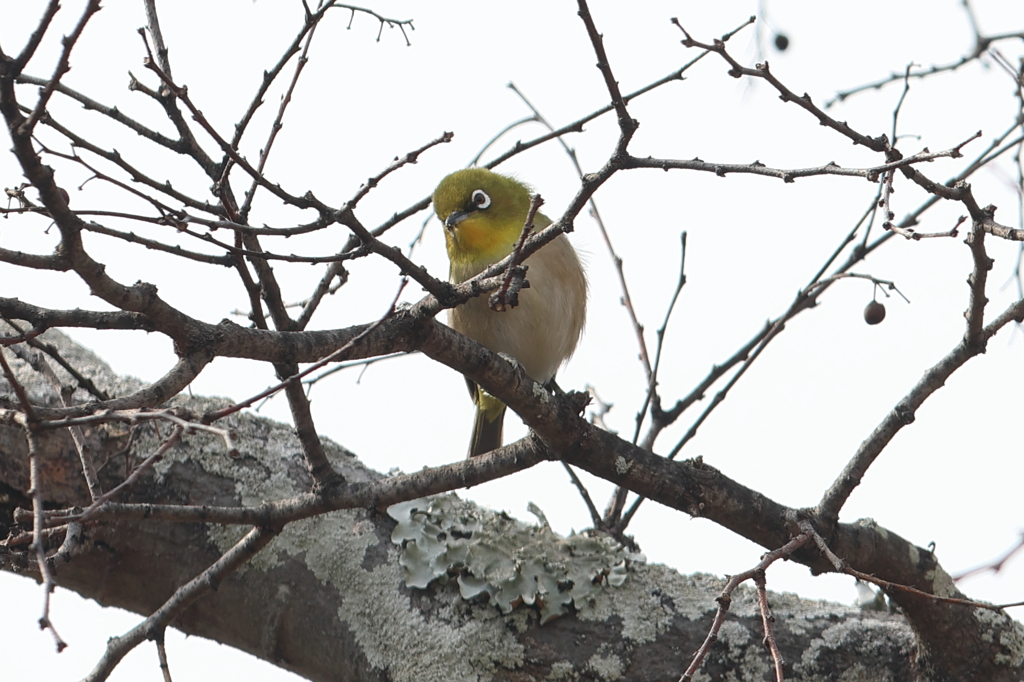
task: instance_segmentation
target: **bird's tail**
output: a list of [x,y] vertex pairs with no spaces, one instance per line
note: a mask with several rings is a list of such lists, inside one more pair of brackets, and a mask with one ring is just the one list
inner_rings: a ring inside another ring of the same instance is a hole
[[503,434],[503,422],[506,406],[494,397],[477,387],[477,391],[474,401],[477,406],[476,416],[469,451],[469,457],[480,455],[501,447]]

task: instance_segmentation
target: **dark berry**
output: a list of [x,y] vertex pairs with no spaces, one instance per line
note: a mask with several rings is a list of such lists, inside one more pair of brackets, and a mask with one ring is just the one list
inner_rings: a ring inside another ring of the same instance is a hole
[[873,301],[866,306],[863,314],[865,322],[869,325],[875,325],[880,323],[884,320],[886,313],[884,305],[876,301]]

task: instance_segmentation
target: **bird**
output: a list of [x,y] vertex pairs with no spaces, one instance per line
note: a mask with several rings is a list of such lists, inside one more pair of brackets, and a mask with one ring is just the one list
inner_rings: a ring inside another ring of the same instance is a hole
[[[490,309],[487,296],[475,297],[449,311],[449,326],[493,351],[513,358],[531,379],[546,386],[550,385],[557,370],[575,351],[585,324],[588,285],[579,256],[564,233],[560,234],[526,259],[528,288],[520,290],[518,305],[500,312]],[[472,167],[453,172],[441,180],[432,196],[434,210],[443,225],[450,265],[450,283],[457,284],[464,282],[510,254],[523,231],[531,205],[531,188],[516,178],[482,168]],[[477,409],[468,457],[484,454],[501,446],[505,404],[467,378],[470,394]],[[534,218],[534,229],[541,230],[553,222],[539,211]]]

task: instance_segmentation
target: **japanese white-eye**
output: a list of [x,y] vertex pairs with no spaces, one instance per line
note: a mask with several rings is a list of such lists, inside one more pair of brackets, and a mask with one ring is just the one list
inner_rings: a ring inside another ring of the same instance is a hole
[[[563,233],[526,259],[528,287],[519,291],[519,304],[500,312],[490,309],[487,295],[474,298],[450,311],[449,322],[451,327],[495,352],[514,357],[528,376],[542,384],[549,384],[561,364],[574,353],[584,325],[587,299],[587,283],[579,257]],[[488,266],[503,259],[512,252],[524,228],[531,202],[531,188],[516,179],[481,168],[469,168],[451,173],[441,181],[433,195],[434,210],[444,226],[450,265],[450,282],[460,283],[478,274]],[[502,445],[502,426],[506,405],[467,379],[477,412],[468,456],[483,454]],[[551,225],[551,220],[538,211],[533,221],[537,231]]]

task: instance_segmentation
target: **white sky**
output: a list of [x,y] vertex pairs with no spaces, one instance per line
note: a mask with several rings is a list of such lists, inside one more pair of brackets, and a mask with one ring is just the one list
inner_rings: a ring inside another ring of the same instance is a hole
[[[267,172],[294,194],[308,190],[338,206],[395,157],[451,130],[456,139],[385,180],[360,206],[359,219],[371,227],[430,193],[440,176],[467,163],[499,128],[529,113],[505,84],[513,80],[555,126],[571,122],[609,100],[574,3],[532,0],[515,4],[380,2],[373,7],[388,17],[416,19],[408,48],[397,29],[385,29],[379,44],[375,20],[341,11],[322,25]],[[788,506],[813,506],[860,443],[925,371],[956,345],[963,333],[970,256],[960,238],[892,242],[854,270],[894,281],[913,304],[888,299],[885,323],[869,328],[860,317],[873,288],[864,280],[843,281],[776,339],[684,451]],[[866,209],[877,188],[863,180],[829,177],[784,184],[776,179],[638,170],[616,176],[596,196],[624,268],[651,351],[678,274],[678,233],[688,230],[687,283],[670,326],[661,374],[661,395],[669,406],[783,310]],[[844,522],[866,516],[921,546],[935,541],[940,561],[952,574],[990,560],[1014,544],[1021,527],[1019,434],[1024,338],[1008,328],[931,399],[881,456],[842,512]],[[883,161],[824,128],[762,83],[733,80],[721,60],[710,55],[681,82],[666,86],[629,106],[642,125],[630,148],[634,154],[787,167],[876,165]],[[903,70],[907,63],[946,64],[971,50],[972,37],[959,0],[860,3],[855,13],[842,4],[795,1],[771,4],[764,40],[773,72],[794,91],[822,103],[838,91]],[[463,457],[473,414],[460,376],[420,355],[342,372],[314,389],[314,409],[321,431],[382,471],[442,464]],[[163,3],[163,25],[176,78],[225,136],[302,19],[300,3]],[[36,630],[42,591],[28,580],[0,573],[0,655],[12,679],[78,679],[92,668],[109,636],[123,633],[140,620],[58,590],[51,615],[70,648],[55,656],[49,634]],[[632,434],[645,382],[610,260],[593,221],[581,214],[573,240],[587,259],[592,290],[587,335],[558,381],[566,390],[592,384],[614,407],[606,421],[621,434]],[[627,93],[674,70],[697,54],[681,46],[673,15],[697,38],[709,42],[758,11],[757,2],[592,4],[616,76]],[[971,159],[1011,123],[1015,107],[1010,78],[989,60],[925,82],[914,82],[899,119],[904,153],[950,148],[981,129],[985,136],[964,149]],[[127,88],[129,70],[152,87],[136,28],[144,24],[141,3],[110,3],[92,20],[63,82],[169,133],[158,107]],[[155,282],[166,300],[211,323],[247,306],[235,277],[101,238],[86,242],[120,282]],[[631,527],[648,558],[687,572],[735,573],[754,564],[763,550],[705,521],[647,502]],[[548,464],[461,494],[524,518],[533,500],[561,533],[589,526],[588,515],[559,465]],[[312,326],[333,329],[378,318],[398,285],[394,267],[368,259],[351,265],[352,282],[323,305]],[[85,133],[108,136],[125,156],[176,187],[203,196],[210,182],[192,169],[55,95],[50,111]],[[223,647],[175,635],[167,640],[173,675],[198,682],[227,679],[284,680],[294,676]],[[153,381],[174,362],[169,342],[157,335],[77,331],[72,334],[122,372]],[[104,308],[71,276],[27,272],[0,264],[0,294],[52,307]],[[576,190],[572,167],[555,143],[501,166],[539,188],[553,217]],[[191,386],[194,393],[246,398],[273,382],[270,370],[241,361],[218,360]],[[850,603],[856,597],[851,578],[810,575],[805,567],[785,563],[768,571],[769,588]],[[901,85],[854,97],[833,113],[867,135],[887,134]],[[1008,157],[972,180],[979,203],[999,206],[998,221],[1017,226],[1019,199],[1007,182],[1016,172]],[[65,164],[57,173],[75,208],[141,208],[121,192],[96,181],[75,189],[88,176]],[[990,319],[1012,301],[1017,246],[991,239]],[[601,166],[615,140],[615,120],[606,116],[570,138],[586,171]],[[43,4],[0,0],[0,47],[16,54]],[[998,602],[1020,601],[1024,569],[1018,562],[996,577],[978,578],[961,585],[970,596]],[[10,219],[0,224],[0,246],[46,253],[55,241],[41,223]],[[976,0],[980,28],[988,34],[1024,30],[1024,3]],[[51,74],[57,39],[78,20],[81,2],[66,2],[29,74]],[[349,236],[337,226],[327,233],[275,245],[287,253],[330,254]],[[128,658],[111,680],[159,680],[153,648],[143,647]],[[447,269],[440,229],[434,221],[414,257],[439,276]],[[295,264],[279,269],[288,300],[304,298],[321,270]],[[284,226],[308,220],[265,198],[257,201],[252,222]],[[282,90],[273,90],[257,119],[244,153],[256,157]],[[965,208],[942,203],[927,213],[921,231],[948,231]],[[898,178],[892,205],[898,219],[922,203],[923,193]],[[751,27],[729,43],[733,55],[748,65],[760,60]],[[707,401],[662,435],[655,451],[668,452]],[[390,232],[387,240],[404,248],[420,229],[425,213]],[[940,160],[921,169],[939,182],[959,172],[964,161]],[[0,183],[9,188],[22,180],[10,154],[0,155]],[[789,34],[792,47],[782,54],[766,47],[773,28]],[[504,137],[495,150],[543,132],[536,124]],[[261,413],[287,421],[286,402],[278,397]],[[611,486],[584,476],[601,506]],[[1023,54],[1019,42],[999,45],[1012,64]],[[505,438],[522,436],[523,427],[510,415]],[[422,295],[411,284],[406,300]]]

